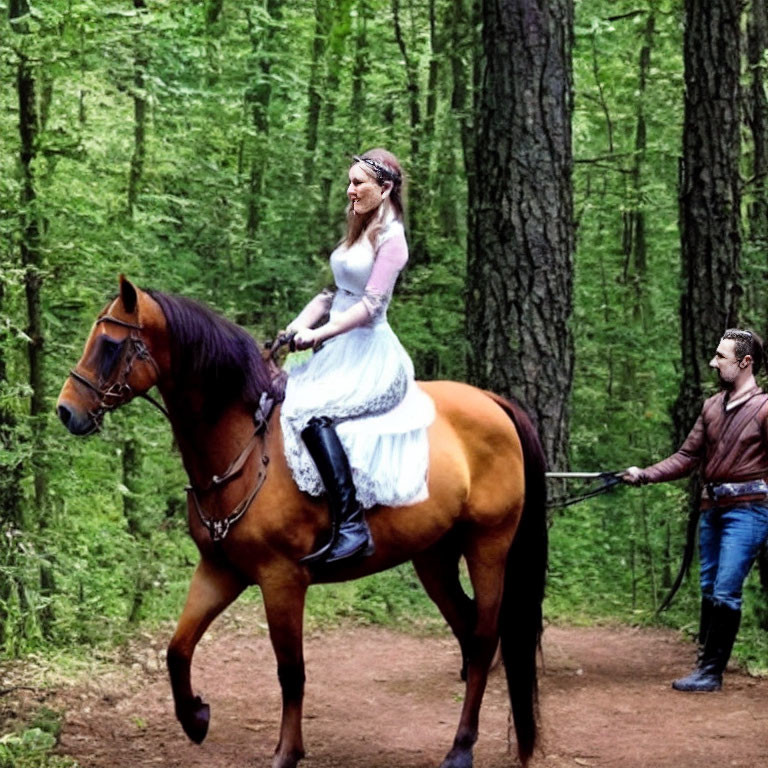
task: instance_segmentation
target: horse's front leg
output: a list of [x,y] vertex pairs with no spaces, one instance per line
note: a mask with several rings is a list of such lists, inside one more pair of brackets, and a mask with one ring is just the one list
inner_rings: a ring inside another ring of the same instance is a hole
[[259,579],[262,591],[272,645],[276,656],[278,677],[282,694],[282,714],[279,739],[271,768],[295,768],[299,760],[304,757],[304,752],[301,723],[305,676],[302,635],[305,597],[309,581],[306,569],[291,564],[284,567],[277,566],[262,573]]
[[188,737],[198,745],[204,740],[208,730],[210,709],[208,705],[193,695],[190,673],[191,662],[195,647],[209,625],[242,591],[245,585],[232,571],[201,559],[191,581],[186,603],[168,648],[167,661],[177,717]]

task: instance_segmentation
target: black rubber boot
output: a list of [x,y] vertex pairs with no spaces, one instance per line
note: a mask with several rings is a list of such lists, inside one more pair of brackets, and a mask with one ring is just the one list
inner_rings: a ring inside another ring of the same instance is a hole
[[713,604],[711,608],[711,619],[709,629],[698,666],[691,674],[672,683],[674,689],[689,692],[706,692],[717,691],[722,688],[722,676],[731,653],[741,620],[741,612],[722,604]]
[[332,525],[330,541],[317,551],[299,560],[304,564],[331,563],[357,555],[370,554],[374,551],[371,536],[361,507],[357,500],[350,466],[345,451],[329,418],[312,418],[302,433],[302,438],[317,468],[326,490]]
[[697,652],[697,669],[701,664],[704,657],[704,650],[711,623],[714,604],[708,596],[703,596],[701,601],[700,618],[699,628],[697,638],[698,647]]

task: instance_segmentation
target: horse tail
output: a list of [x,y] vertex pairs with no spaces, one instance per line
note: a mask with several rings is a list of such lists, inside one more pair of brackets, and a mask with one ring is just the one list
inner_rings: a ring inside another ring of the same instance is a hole
[[505,669],[520,759],[525,766],[535,749],[538,733],[538,689],[536,661],[542,634],[542,604],[546,579],[548,544],[547,518],[546,461],[538,434],[529,416],[520,405],[490,393],[492,398],[509,416],[516,427],[523,451],[525,486],[525,499],[520,522],[508,554],[499,624],[502,657]]

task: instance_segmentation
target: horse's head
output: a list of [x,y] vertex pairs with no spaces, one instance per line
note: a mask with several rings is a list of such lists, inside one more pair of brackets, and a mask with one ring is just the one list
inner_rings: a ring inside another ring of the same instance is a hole
[[157,303],[121,275],[119,295],[104,308],[97,319],[86,342],[82,356],[64,384],[57,402],[57,413],[70,432],[77,435],[86,435],[98,430],[105,413],[116,408],[145,393],[160,380],[161,367],[167,356],[167,350],[161,348],[160,340],[165,329],[165,318]]

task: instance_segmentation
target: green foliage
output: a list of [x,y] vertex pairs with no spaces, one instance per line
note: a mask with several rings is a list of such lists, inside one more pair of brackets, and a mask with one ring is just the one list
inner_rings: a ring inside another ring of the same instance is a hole
[[0,768],[77,768],[77,763],[71,759],[50,754],[57,741],[56,735],[48,729],[49,722],[42,726],[33,726],[19,734],[6,734],[0,738]]
[[[197,557],[184,521],[183,473],[165,421],[141,402],[109,416],[101,435],[82,440],[67,436],[53,413],[56,394],[76,359],[95,315],[114,291],[121,271],[142,285],[202,300],[263,338],[272,337],[329,278],[326,257],[342,232],[346,164],[353,153],[384,144],[400,156],[411,178],[410,238],[424,245],[401,279],[389,316],[422,378],[465,378],[464,296],[466,224],[466,161],[462,134],[472,99],[454,91],[473,78],[469,4],[437,0],[436,38],[431,39],[428,3],[401,5],[400,20],[410,73],[394,34],[391,0],[225,2],[218,17],[203,3],[149,0],[144,11],[126,3],[54,0],[32,4],[30,16],[11,26],[5,2],[0,18],[0,122],[0,652],[15,655],[50,646],[90,646],[122,640],[140,622],[176,616]],[[679,247],[677,181],[682,115],[682,5],[679,0],[575,2],[573,173],[577,234],[573,326],[576,348],[571,424],[571,463],[578,469],[616,469],[659,459],[672,449],[669,410],[679,386]],[[687,516],[684,486],[618,490],[606,498],[557,512],[553,521],[547,616],[555,620],[650,622],[677,568]],[[362,622],[438,624],[439,619],[408,567],[355,583],[314,588],[307,599],[310,621],[322,625],[340,614]],[[29,411],[28,326],[25,279],[19,252],[28,215],[40,223],[47,416],[39,446]],[[36,79],[39,131],[32,163],[36,201],[23,205],[15,72],[24,60]],[[739,653],[749,660],[766,659],[757,585],[751,581]],[[663,622],[682,628],[694,625],[698,597],[694,573]],[[35,471],[47,474],[45,509],[33,504]],[[747,271],[756,282],[765,270],[753,243]],[[129,181],[138,147],[143,160],[132,202]],[[125,459],[128,442],[140,447],[133,465]],[[429,66],[438,66],[434,92],[429,91]],[[45,570],[53,574],[53,589],[40,582]],[[415,87],[421,119],[410,109]]]
[[[18,495],[18,509],[0,508],[0,648],[14,656],[47,644],[95,644],[121,640],[137,622],[176,614],[197,556],[184,524],[184,475],[165,422],[141,402],[108,417],[100,435],[80,441],[65,434],[52,411],[57,391],[77,358],[94,317],[114,291],[121,271],[142,285],[202,300],[266,339],[285,326],[307,300],[330,280],[326,259],[343,226],[345,167],[352,153],[383,143],[402,155],[407,169],[428,169],[440,150],[438,185],[428,176],[412,178],[413,187],[425,187],[436,212],[419,220],[427,230],[432,260],[410,267],[392,311],[392,321],[423,375],[461,378],[463,367],[463,197],[461,144],[449,105],[450,77],[441,82],[434,134],[421,137],[422,159],[408,157],[413,126],[402,90],[405,78],[386,0],[329,4],[322,30],[303,2],[224,3],[219,17],[206,16],[206,4],[148,2],[146,11],[122,4],[53,2],[36,5],[23,23],[11,27],[6,13],[0,14],[0,71],[4,101],[13,107],[0,114],[0,407],[0,432],[10,422],[0,453],[0,466]],[[41,222],[43,322],[45,333],[47,415],[41,444],[36,444],[28,409],[26,276],[18,257],[24,216],[32,214]],[[36,86],[39,127],[31,170],[36,196],[33,211],[22,207],[15,71],[23,60],[29,62]],[[426,7],[401,20],[413,62],[427,61]],[[372,56],[352,105],[356,33],[363,28]],[[317,144],[309,150],[307,116],[311,72],[321,95]],[[361,617],[397,612],[397,599],[390,606],[374,592],[362,596]],[[35,472],[45,471],[47,486],[45,511],[33,505]],[[133,206],[129,200],[129,182],[139,148],[143,157]],[[124,466],[127,441],[140,447],[135,466]],[[452,211],[451,227],[443,227],[438,212]],[[53,576],[53,589],[40,581],[44,571]],[[445,169],[460,177],[446,185]],[[316,31],[322,43],[313,61]],[[382,120],[382,104],[392,107]]]

